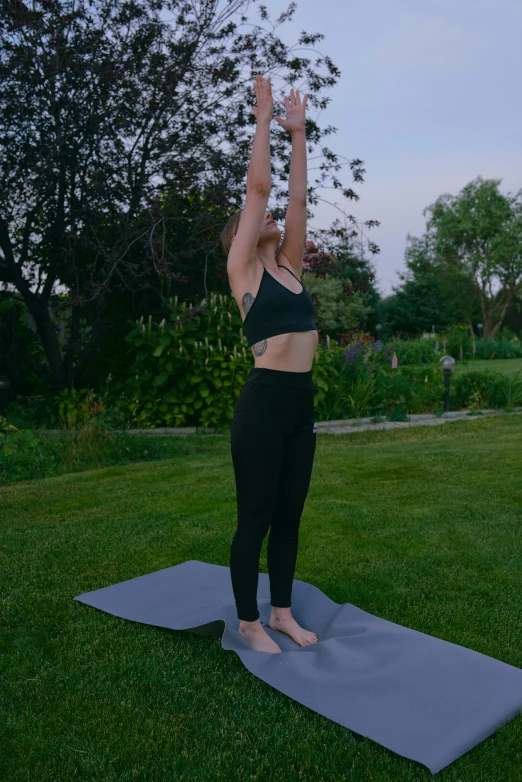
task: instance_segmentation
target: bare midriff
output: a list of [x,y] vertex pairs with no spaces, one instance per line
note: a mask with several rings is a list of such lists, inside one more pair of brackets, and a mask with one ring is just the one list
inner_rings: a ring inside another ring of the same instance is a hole
[[[254,366],[294,372],[308,372],[312,367],[313,361],[318,345],[318,333],[315,329],[311,331],[293,332],[270,337],[251,347],[254,358]],[[262,351],[262,355],[255,355]]]

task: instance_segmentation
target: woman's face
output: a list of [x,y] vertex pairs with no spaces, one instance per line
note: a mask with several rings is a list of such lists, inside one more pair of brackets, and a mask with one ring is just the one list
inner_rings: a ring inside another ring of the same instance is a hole
[[[271,211],[268,210],[265,214],[263,223],[258,240],[258,245],[262,244],[271,243],[278,247],[281,240],[281,232],[277,224],[273,218]],[[231,241],[234,242],[235,234]]]
[[258,244],[273,243],[278,247],[281,237],[281,232],[270,211],[268,210],[265,215],[263,225],[258,240]]

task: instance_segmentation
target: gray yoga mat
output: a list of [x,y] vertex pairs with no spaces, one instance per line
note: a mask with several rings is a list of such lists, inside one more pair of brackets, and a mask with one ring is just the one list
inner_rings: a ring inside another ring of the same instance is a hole
[[293,583],[292,614],[301,625],[317,634],[320,642],[300,648],[290,637],[267,626],[271,610],[268,574],[259,573],[258,601],[261,623],[283,651],[278,654],[253,651],[240,634],[228,567],[192,560],[77,596],[73,599],[129,620],[160,627],[220,637],[223,649],[235,651],[251,673],[304,706],[408,759],[419,762],[435,774],[495,732],[522,709],[522,670],[483,654],[374,616],[350,603],[337,604],[316,587],[296,578]]

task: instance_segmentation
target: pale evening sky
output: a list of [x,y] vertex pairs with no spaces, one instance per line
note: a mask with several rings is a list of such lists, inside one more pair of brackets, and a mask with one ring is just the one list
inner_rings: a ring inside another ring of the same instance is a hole
[[[501,192],[517,192],[522,186],[522,118],[520,76],[522,72],[522,3],[518,0],[359,0],[298,0],[293,20],[277,27],[277,34],[289,47],[295,44],[301,31],[324,33],[325,38],[314,46],[319,53],[328,53],[342,74],[334,87],[322,92],[332,100],[319,117],[320,126],[334,125],[339,131],[324,139],[324,144],[341,156],[364,159],[366,171],[364,184],[353,183],[348,165],[335,175],[360,195],[360,202],[348,201],[337,190],[325,189],[318,193],[361,221],[377,218],[382,224],[366,234],[382,248],[380,254],[373,257],[379,290],[386,296],[399,281],[397,270],[403,270],[407,232],[419,237],[425,229],[423,210],[445,191],[455,195],[476,176],[501,179]],[[333,207],[323,204],[311,208],[315,215],[311,223],[315,228],[327,228],[336,216],[343,220],[342,214]],[[284,0],[266,1],[272,24],[289,3]],[[260,23],[256,4],[246,11],[250,22]],[[275,96],[281,88],[280,80],[273,79]],[[310,114],[317,120],[319,110],[310,107]],[[291,85],[307,93],[307,84]],[[311,56],[301,49],[299,56]]]

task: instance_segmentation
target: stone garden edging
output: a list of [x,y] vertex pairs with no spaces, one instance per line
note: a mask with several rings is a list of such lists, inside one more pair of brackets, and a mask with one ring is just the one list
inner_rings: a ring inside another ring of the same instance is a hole
[[[417,426],[433,426],[443,424],[455,420],[466,419],[471,420],[487,415],[510,415],[522,412],[522,407],[516,407],[512,413],[496,409],[486,409],[474,411],[467,410],[451,411],[437,416],[433,414],[409,414],[409,421],[384,421],[371,424],[373,417],[354,419],[345,419],[317,422],[316,431],[328,434],[341,434],[372,430],[374,431],[407,428]],[[215,435],[214,428],[200,428],[194,426],[177,428],[161,427],[153,429],[128,429],[123,431],[132,435],[161,436],[186,436],[196,434]],[[53,436],[65,436],[73,430],[54,429],[56,430],[42,430],[42,434]]]

